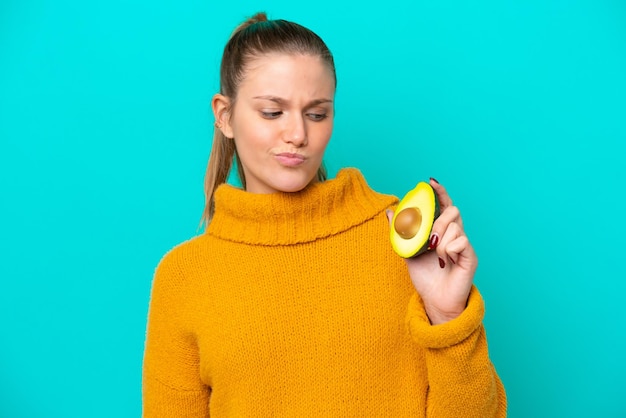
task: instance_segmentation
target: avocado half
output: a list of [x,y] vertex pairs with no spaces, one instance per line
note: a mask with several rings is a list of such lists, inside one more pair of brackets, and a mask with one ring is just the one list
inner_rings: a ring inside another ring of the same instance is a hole
[[439,202],[436,194],[433,188],[427,182],[419,182],[416,187],[407,193],[398,204],[393,217],[390,232],[390,239],[392,247],[397,254],[404,258],[408,258],[415,257],[424,252],[428,249],[430,236],[433,224],[440,214]]

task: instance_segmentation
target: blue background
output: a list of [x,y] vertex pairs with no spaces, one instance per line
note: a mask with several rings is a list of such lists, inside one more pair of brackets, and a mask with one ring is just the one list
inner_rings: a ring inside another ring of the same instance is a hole
[[620,0],[410,1],[364,4],[334,2],[252,1],[229,2],[117,0],[1,0],[0,11],[0,417],[137,417],[141,409],[141,365],[149,292],[154,268],[167,249],[196,234],[203,205],[202,183],[212,135],[211,95],[218,90],[218,67],[222,48],[234,26],[257,10],[304,24],[323,36],[336,57],[338,76],[336,129],[325,159],[332,175],[342,166],[358,166],[378,191],[400,195],[431,175],[447,186],[464,219],[481,261],[476,280],[487,301],[486,323],[492,358],[508,390],[509,417],[625,417],[626,342],[624,296],[626,290],[624,205],[626,118],[626,3]]

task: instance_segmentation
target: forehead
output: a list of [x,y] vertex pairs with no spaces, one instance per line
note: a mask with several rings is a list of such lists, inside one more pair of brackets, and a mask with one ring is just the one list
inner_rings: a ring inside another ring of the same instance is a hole
[[290,86],[300,89],[307,87],[328,95],[335,91],[334,72],[321,57],[307,54],[295,54],[277,53],[254,57],[247,63],[243,78],[240,85],[240,89],[257,89],[280,88],[288,91]]

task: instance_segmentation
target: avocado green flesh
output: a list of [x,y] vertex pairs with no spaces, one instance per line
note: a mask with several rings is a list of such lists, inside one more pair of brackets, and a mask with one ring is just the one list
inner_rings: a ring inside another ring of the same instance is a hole
[[[419,182],[416,187],[405,195],[398,205],[395,211],[390,230],[390,238],[393,249],[399,255],[404,258],[409,258],[414,257],[426,251],[428,246],[433,223],[439,215],[439,203],[435,192],[429,184],[424,182]],[[415,225],[408,224],[415,219]],[[414,216],[415,211],[422,216]],[[397,219],[400,218],[400,222],[396,224]],[[410,233],[405,232],[410,230]]]

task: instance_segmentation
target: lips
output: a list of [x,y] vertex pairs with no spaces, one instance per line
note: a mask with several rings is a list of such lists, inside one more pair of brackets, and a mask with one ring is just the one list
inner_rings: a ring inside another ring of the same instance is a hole
[[275,158],[281,165],[289,167],[294,167],[304,163],[305,159],[303,155],[295,153],[280,153],[275,155]]

